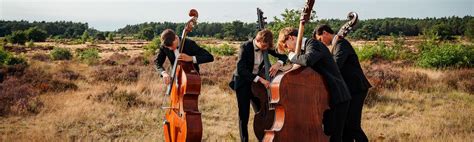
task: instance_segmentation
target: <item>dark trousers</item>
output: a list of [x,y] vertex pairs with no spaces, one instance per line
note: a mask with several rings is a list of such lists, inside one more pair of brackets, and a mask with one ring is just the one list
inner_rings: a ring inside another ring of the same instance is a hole
[[[236,89],[236,93],[238,105],[239,117],[239,125],[241,141],[244,142],[248,142],[249,139],[248,134],[248,127],[247,127],[249,119],[250,107],[251,101],[253,105],[254,104],[259,104],[257,99],[252,93],[251,88],[251,84],[250,82],[247,84],[245,84]],[[257,107],[259,106],[255,106],[253,107]],[[256,109],[258,108],[253,108]]]
[[350,101],[350,106],[348,112],[348,114],[344,128],[343,138],[344,142],[355,142],[353,141],[360,142],[368,142],[368,139],[361,127],[361,118],[362,110],[365,98],[366,98],[368,91],[360,91],[362,92],[355,93],[351,93],[352,98]]
[[332,105],[332,106],[329,111],[328,114],[325,115],[326,118],[324,119],[328,119],[326,123],[330,123],[324,125],[330,125],[327,127],[331,127],[328,129],[331,129],[330,136],[330,142],[341,142],[342,140],[343,132],[347,115],[348,109],[349,109],[350,101],[346,101],[338,104]]

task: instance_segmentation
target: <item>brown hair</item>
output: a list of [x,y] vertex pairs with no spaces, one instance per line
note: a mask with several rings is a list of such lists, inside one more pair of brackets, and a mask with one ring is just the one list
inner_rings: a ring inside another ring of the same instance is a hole
[[161,37],[162,45],[167,46],[171,46],[173,43],[176,37],[176,33],[172,30],[170,29],[166,29],[161,33]]
[[273,35],[271,31],[267,29],[266,29],[259,31],[257,34],[255,39],[258,41],[261,41],[267,44],[269,49],[273,49]]
[[283,53],[286,51],[285,43],[287,39],[291,36],[297,36],[298,34],[298,30],[295,28],[290,27],[286,27],[286,28],[280,30],[278,40],[278,52]]

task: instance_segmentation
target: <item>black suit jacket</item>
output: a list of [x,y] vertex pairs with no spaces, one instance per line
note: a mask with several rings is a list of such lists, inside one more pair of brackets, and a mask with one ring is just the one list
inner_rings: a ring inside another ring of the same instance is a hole
[[[257,75],[256,75],[252,73],[254,65],[255,57],[254,55],[255,51],[253,43],[253,39],[243,43],[240,48],[238,61],[237,62],[237,68],[235,72],[234,73],[235,89],[236,89],[245,84],[246,84],[250,85]],[[273,56],[277,58],[285,63],[288,59],[287,55],[277,53],[275,50],[268,49],[268,54]],[[263,61],[259,67],[259,71],[263,66]]]
[[[206,63],[208,62],[212,62],[214,59],[213,55],[212,55],[206,50],[198,46],[195,41],[185,38],[184,48],[182,52],[190,56],[195,56],[196,58],[197,63],[194,64],[195,69],[199,72],[199,68],[198,64]],[[167,57],[170,62],[172,67],[173,65],[176,57],[175,56],[174,51],[173,51],[169,49],[164,46],[161,46],[157,55],[154,61],[156,66],[156,70],[161,74],[161,72],[165,71],[163,64],[165,61]]]
[[352,94],[364,91],[366,91],[371,87],[372,87],[363,72],[360,65],[357,54],[356,53],[351,44],[345,39],[340,39],[342,40],[337,41],[335,48],[334,58],[338,66],[344,80],[351,93]]
[[327,84],[330,97],[330,105],[334,105],[338,104],[342,102],[349,101],[351,98],[349,91],[335,62],[328,48],[320,42],[316,40],[311,39],[307,39],[304,46],[305,50],[300,55],[293,57],[290,61],[297,64],[310,67],[316,71],[316,72],[320,73],[325,80]]

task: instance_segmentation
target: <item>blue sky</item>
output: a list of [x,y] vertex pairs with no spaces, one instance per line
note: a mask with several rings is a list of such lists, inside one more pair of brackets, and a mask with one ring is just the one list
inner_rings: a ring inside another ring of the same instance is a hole
[[[60,20],[80,22],[88,22],[89,26],[101,30],[107,30],[111,31],[123,27],[128,24],[136,24],[146,22],[161,22],[165,21],[182,22],[188,20],[187,13],[191,8],[195,8],[200,12],[199,22],[227,22],[237,20],[248,22],[256,21],[256,7],[260,7],[265,13],[264,15],[268,17],[279,16],[285,8],[292,9],[300,9],[304,6],[305,0],[0,0],[0,20],[56,21]],[[392,17],[408,17],[417,18],[434,17],[474,15],[474,0],[316,0],[314,9],[317,13],[318,19],[336,18],[343,19],[349,11],[354,11],[359,13],[361,19],[366,19]]]

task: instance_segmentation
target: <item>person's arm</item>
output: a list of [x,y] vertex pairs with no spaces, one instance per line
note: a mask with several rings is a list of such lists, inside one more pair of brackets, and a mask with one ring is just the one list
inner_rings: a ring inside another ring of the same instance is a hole
[[165,55],[164,50],[163,48],[165,47],[160,47],[159,52],[155,58],[154,62],[155,64],[155,68],[160,75],[161,78],[162,76],[162,74],[166,72],[163,66],[164,61],[165,63],[166,57],[166,53]]
[[318,46],[325,46],[317,42],[317,44],[307,44],[306,50],[305,54],[294,56],[290,61],[293,63],[298,64],[302,66],[311,66],[313,65],[322,58],[323,54],[319,50],[318,48],[328,48],[326,47],[315,47]]
[[348,46],[352,46],[351,45],[345,42],[340,42],[336,44],[334,54],[334,59],[336,62],[340,70],[343,67],[349,55],[350,55],[349,48],[353,48]]
[[[237,72],[240,77],[245,79],[249,81],[254,81],[255,79],[258,80],[257,75],[252,74],[252,72],[253,66],[249,66],[249,65],[253,65],[253,63],[248,63],[250,62],[249,57],[245,56],[250,52],[254,52],[251,50],[246,50],[246,49],[243,44],[240,48],[239,54],[239,58],[237,62]],[[253,55],[252,53],[251,55]]]
[[273,56],[277,58],[278,58],[278,62],[282,64],[280,65],[284,65],[288,59],[288,56],[284,54],[280,54],[278,53],[274,50],[268,50],[268,53]]
[[211,54],[206,50],[200,47],[195,41],[189,40],[190,46],[186,48],[191,48],[194,56],[192,56],[193,59],[193,63],[197,64],[201,64],[210,62],[214,61],[214,58],[212,54]]

